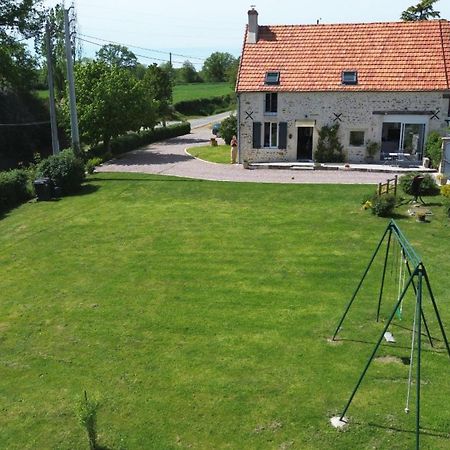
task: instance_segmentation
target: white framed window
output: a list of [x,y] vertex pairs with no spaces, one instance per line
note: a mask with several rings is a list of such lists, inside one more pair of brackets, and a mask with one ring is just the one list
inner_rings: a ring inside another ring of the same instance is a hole
[[365,132],[363,131],[358,130],[354,131],[350,131],[349,138],[349,145],[355,147],[360,147],[364,146],[365,140]]
[[265,96],[265,114],[270,115],[274,115],[277,113],[278,107],[278,94],[276,93],[266,93]]
[[278,123],[274,122],[265,122],[264,125],[264,147],[269,148],[277,148],[278,146]]

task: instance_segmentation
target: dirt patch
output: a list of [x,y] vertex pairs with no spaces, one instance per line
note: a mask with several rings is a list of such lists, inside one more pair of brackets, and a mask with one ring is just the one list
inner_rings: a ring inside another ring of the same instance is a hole
[[376,361],[383,364],[402,364],[403,366],[403,362],[401,358],[393,356],[383,356],[375,358],[375,362]]
[[270,431],[274,432],[282,428],[283,425],[281,421],[275,419],[270,422],[266,424],[258,425],[254,430],[255,433],[260,433],[264,431]]

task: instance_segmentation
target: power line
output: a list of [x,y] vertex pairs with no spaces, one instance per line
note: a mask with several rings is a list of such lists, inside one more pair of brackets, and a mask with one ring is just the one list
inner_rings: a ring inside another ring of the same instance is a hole
[[136,48],[142,50],[163,54],[167,54],[169,55],[171,53],[172,55],[190,59],[195,59],[203,61],[207,58],[191,56],[163,51],[159,50],[142,47],[130,44],[127,44],[113,41],[100,38],[80,33],[79,35],[82,36],[100,41],[115,44],[122,45],[127,47]]
[[[167,59],[163,59],[134,53],[136,55],[135,56],[146,59],[151,60],[165,62],[169,61]],[[102,44],[85,39],[81,38],[77,36],[76,39],[80,41],[84,42],[101,47],[103,46]],[[184,64],[184,61],[172,61],[172,63],[180,64]],[[198,62],[192,62],[192,64],[198,65],[202,65],[202,63]],[[110,41],[105,41],[108,42],[112,42]],[[122,45],[124,44],[120,44],[118,45]]]

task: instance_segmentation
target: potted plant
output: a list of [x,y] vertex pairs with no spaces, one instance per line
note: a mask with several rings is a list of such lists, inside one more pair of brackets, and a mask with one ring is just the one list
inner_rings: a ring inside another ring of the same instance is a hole
[[377,142],[371,141],[369,140],[366,145],[366,161],[369,162],[373,162],[376,155],[379,154],[380,149],[381,145]]
[[447,184],[448,178],[445,174],[441,173],[438,173],[436,176],[436,178],[440,185],[443,186]]

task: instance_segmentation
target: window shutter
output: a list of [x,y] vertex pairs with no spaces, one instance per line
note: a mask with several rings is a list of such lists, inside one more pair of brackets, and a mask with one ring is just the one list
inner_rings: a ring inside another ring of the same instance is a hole
[[259,122],[253,122],[253,148],[261,148],[261,123]]
[[279,149],[286,149],[287,147],[287,123],[285,122],[280,122],[279,125]]

